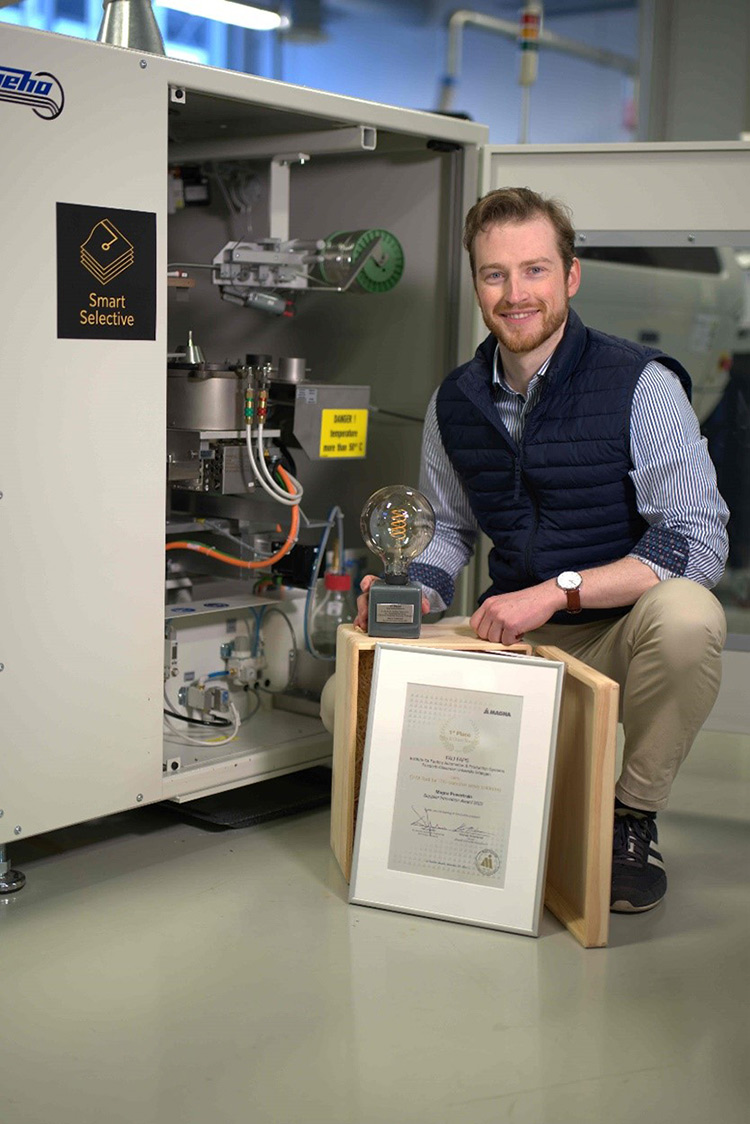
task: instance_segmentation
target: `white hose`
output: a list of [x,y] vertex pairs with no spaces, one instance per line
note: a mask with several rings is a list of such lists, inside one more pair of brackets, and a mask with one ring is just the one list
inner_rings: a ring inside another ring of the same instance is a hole
[[343,510],[337,505],[330,510],[316,555],[315,566],[308,586],[303,617],[303,624],[306,650],[316,659],[326,661],[333,661],[336,656],[326,656],[316,650],[311,636],[311,622],[315,599],[316,590],[329,536],[335,519],[337,522],[338,538],[340,554],[340,565],[343,573],[344,540],[343,523]]
[[[257,430],[257,439],[258,461],[261,473],[272,488],[273,487],[280,495],[280,497],[289,501],[290,495],[275,482],[266,465],[263,444],[264,428],[263,424],[259,424]],[[303,487],[298,480],[287,471],[287,474],[295,490],[295,498],[291,501],[294,503],[299,503],[304,493]]]
[[246,428],[246,441],[251,468],[256,481],[270,497],[286,506],[297,506],[300,502],[303,495],[303,488],[295,478],[290,476],[292,484],[296,490],[293,494],[282,489],[273,479],[266,467],[262,443],[262,426],[259,427],[258,450],[260,466],[256,461],[252,443],[252,432],[249,424]]

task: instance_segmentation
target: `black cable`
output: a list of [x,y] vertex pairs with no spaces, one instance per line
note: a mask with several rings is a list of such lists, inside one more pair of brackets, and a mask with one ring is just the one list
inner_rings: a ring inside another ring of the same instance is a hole
[[249,714],[247,720],[253,718],[257,713],[260,708],[261,702],[258,693],[247,685],[245,685],[244,689],[255,701],[255,707],[251,714]]
[[424,418],[398,412],[371,405],[370,408],[373,412],[417,423],[421,425],[424,421]]
[[277,437],[272,439],[272,444],[278,448],[282,455],[282,467],[293,476],[297,477],[297,470],[295,461],[288,448],[281,438]]
[[230,727],[234,724],[231,721],[217,717],[214,721],[208,722],[201,720],[188,717],[164,708],[163,712],[166,716],[183,721],[187,723],[205,727],[213,727],[217,728],[226,727]]

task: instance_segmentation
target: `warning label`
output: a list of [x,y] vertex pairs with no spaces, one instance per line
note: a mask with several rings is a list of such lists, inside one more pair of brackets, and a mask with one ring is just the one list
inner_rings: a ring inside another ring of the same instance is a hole
[[360,458],[366,455],[368,409],[355,409],[349,410],[339,408],[335,409],[322,409],[321,417],[320,458]]

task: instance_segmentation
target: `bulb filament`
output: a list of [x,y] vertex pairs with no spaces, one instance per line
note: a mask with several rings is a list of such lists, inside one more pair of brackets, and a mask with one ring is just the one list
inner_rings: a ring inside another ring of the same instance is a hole
[[395,508],[390,512],[389,519],[389,530],[391,535],[394,539],[401,540],[405,539],[407,535],[408,525],[408,515],[406,510],[402,508]]

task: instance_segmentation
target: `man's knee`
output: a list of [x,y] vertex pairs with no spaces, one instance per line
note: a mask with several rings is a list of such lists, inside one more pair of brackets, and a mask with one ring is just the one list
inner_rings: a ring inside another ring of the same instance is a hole
[[641,626],[652,639],[656,637],[676,657],[685,659],[688,663],[707,654],[720,654],[726,639],[726,620],[723,608],[715,596],[704,587],[688,579],[676,578],[663,581],[643,594],[634,607],[633,614],[638,616]]

